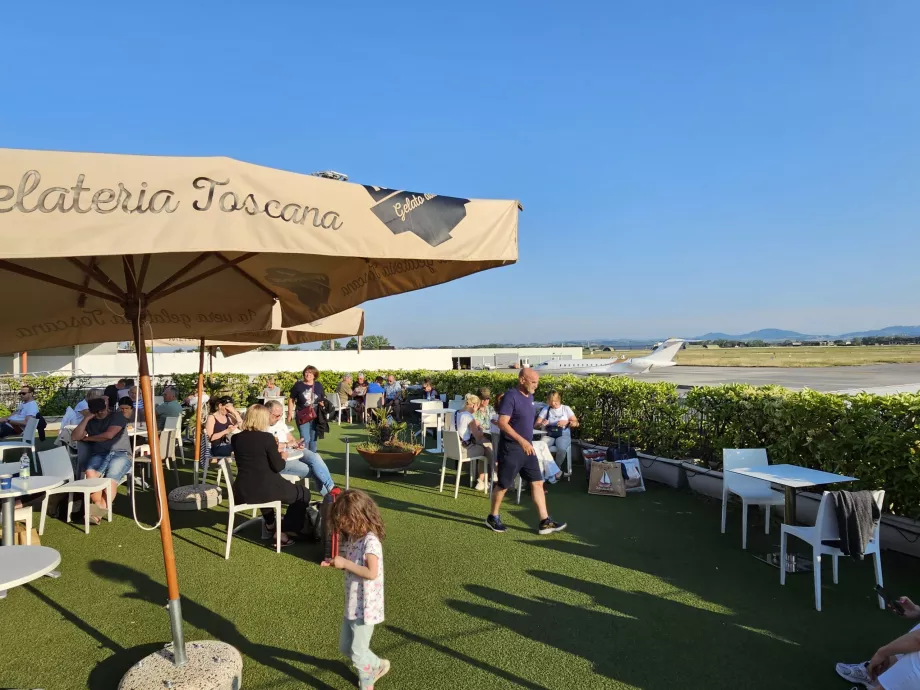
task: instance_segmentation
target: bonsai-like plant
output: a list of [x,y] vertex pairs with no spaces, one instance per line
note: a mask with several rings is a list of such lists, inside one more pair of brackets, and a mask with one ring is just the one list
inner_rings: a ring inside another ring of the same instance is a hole
[[358,445],[359,450],[375,453],[411,453],[418,454],[424,448],[419,444],[415,443],[412,439],[411,431],[406,422],[396,422],[387,416],[385,408],[371,409],[372,420],[368,422],[366,429],[368,436],[368,440]]

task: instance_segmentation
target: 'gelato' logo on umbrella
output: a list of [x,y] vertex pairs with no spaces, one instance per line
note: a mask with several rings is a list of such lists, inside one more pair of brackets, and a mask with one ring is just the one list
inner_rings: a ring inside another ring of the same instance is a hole
[[322,274],[301,272],[294,269],[277,267],[268,269],[266,273],[266,280],[273,285],[286,289],[294,293],[300,302],[315,310],[328,302],[330,291],[328,276]]
[[468,199],[410,192],[363,185],[376,203],[371,210],[394,234],[412,232],[431,246],[437,246],[451,238],[450,232],[466,217],[465,205]]

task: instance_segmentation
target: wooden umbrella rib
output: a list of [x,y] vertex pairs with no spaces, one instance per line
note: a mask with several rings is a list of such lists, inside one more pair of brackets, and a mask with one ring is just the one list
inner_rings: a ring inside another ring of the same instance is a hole
[[143,290],[143,288],[151,259],[151,255],[149,254],[144,254],[141,266],[140,273],[137,283],[138,290]]
[[93,279],[98,283],[122,299],[126,296],[123,290],[99,269],[96,257],[91,257],[90,261],[88,265],[83,264],[80,260],[73,257],[68,257],[67,260],[84,272],[87,280],[86,285],[88,286],[88,280]]
[[[81,292],[78,296],[77,303],[78,308],[84,309],[87,297],[86,292]],[[91,275],[87,272],[84,276],[83,285],[84,289],[89,286],[89,283],[91,279]],[[96,257],[91,257],[89,264],[90,270],[96,265]]]
[[0,260],[0,270],[5,270],[16,274],[35,279],[69,289],[77,292],[95,296],[105,300],[120,304],[123,299],[121,296],[104,292],[69,281],[4,260]]
[[256,253],[247,253],[225,263],[204,272],[164,290],[154,291],[148,296],[148,304],[176,292],[225,270],[256,256]]
[[159,294],[173,283],[211,256],[212,252],[204,252],[193,259],[183,267],[167,278],[149,292],[148,299],[151,300],[158,298]]
[[[236,273],[237,273],[266,294],[276,300],[277,296],[272,290],[265,286],[254,277],[237,265],[233,264],[232,267]],[[221,253],[217,253],[216,255],[218,259],[225,263],[230,264],[231,260],[226,257]]]

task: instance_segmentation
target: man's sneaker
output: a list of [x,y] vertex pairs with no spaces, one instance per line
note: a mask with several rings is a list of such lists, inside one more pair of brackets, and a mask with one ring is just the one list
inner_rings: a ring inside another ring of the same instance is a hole
[[475,488],[476,491],[484,491],[486,487],[487,486],[485,481],[481,480],[477,480],[477,482]]
[[381,678],[389,672],[391,665],[389,660],[383,659],[381,657],[380,662],[374,678],[374,683]]
[[559,523],[555,521],[550,517],[540,522],[538,532],[541,535],[546,535],[564,530],[568,525],[565,523]]
[[507,528],[503,523],[500,517],[496,515],[490,515],[487,517],[486,524],[495,532],[504,533]]
[[850,682],[858,683],[868,688],[875,687],[867,674],[867,661],[866,663],[850,664],[838,663],[835,668],[836,672],[844,679]]

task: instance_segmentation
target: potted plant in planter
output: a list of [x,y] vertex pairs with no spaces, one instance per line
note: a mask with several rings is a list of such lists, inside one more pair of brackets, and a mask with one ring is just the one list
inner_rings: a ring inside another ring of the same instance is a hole
[[388,417],[384,408],[378,408],[371,411],[372,418],[365,427],[369,438],[357,446],[357,451],[377,473],[378,477],[382,471],[403,471],[411,465],[415,458],[423,449],[422,445],[413,442],[406,422],[395,422]]

